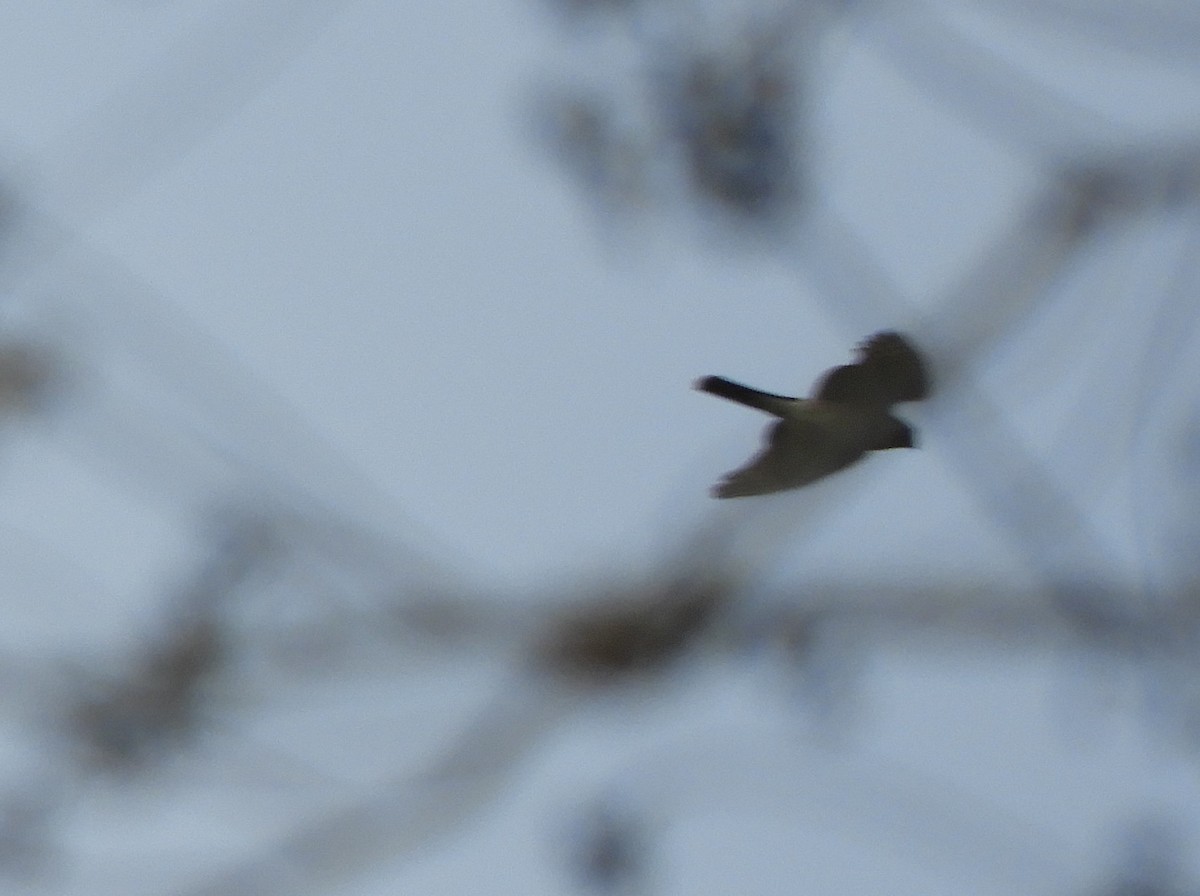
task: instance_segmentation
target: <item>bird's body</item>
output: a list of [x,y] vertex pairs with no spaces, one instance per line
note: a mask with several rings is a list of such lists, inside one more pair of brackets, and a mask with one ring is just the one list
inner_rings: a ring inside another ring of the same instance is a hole
[[721,498],[749,496],[802,487],[853,464],[869,451],[914,446],[912,427],[889,412],[896,402],[924,399],[928,392],[928,380],[922,359],[910,343],[897,333],[887,332],[874,335],[860,347],[858,362],[831,369],[818,383],[811,398],[796,398],[760,391],[715,375],[696,381],[696,389],[772,414],[780,419],[767,430],[767,446],[745,466],[726,475],[713,489],[713,496]]

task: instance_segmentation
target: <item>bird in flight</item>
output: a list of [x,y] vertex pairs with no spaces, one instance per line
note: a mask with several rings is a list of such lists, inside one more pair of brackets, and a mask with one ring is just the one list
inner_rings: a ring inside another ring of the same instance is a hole
[[885,330],[870,337],[857,347],[857,361],[828,370],[816,383],[811,398],[794,398],[760,391],[718,376],[708,376],[694,382],[695,389],[760,410],[780,418],[768,428],[764,448],[744,466],[725,475],[712,489],[713,497],[726,498],[766,494],[805,486],[855,463],[869,451],[914,447],[914,436],[911,426],[890,412],[894,404],[926,398],[930,387],[925,363],[916,348],[900,333]]

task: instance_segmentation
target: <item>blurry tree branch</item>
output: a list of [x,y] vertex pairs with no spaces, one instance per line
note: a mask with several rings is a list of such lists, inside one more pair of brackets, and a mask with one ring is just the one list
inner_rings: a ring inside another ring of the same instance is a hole
[[[853,682],[854,658],[912,645],[919,651],[965,646],[970,657],[1089,655],[1151,681],[1195,751],[1200,741],[1200,582],[1183,574],[1155,593],[1142,570],[1126,568],[1068,470],[1078,434],[1068,430],[1049,455],[1027,444],[1012,406],[988,383],[988,368],[1004,357],[1027,370],[1007,385],[1034,401],[1078,355],[1069,344],[1047,359],[1030,337],[1089,253],[1117,234],[1200,208],[1200,148],[1192,135],[1130,139],[1121,127],[970,38],[930,4],[784,4],[705,44],[631,29],[647,62],[634,114],[603,92],[550,91],[538,123],[584,186],[613,208],[669,206],[674,188],[739,232],[787,256],[814,285],[822,309],[851,340],[893,325],[910,334],[932,362],[936,387],[921,432],[1033,574],[1033,585],[969,578],[956,582],[838,579],[763,585],[762,573],[816,530],[783,529],[740,552],[754,513],[680,524],[686,549],[644,576],[581,577],[520,610],[501,606],[488,583],[472,583],[413,545],[415,527],[276,396],[160,307],[159,296],[42,206],[87,217],[116,201],[182,148],[209,134],[277,74],[338,7],[269,2],[214,18],[149,80],[100,109],[26,182],[10,181],[3,210],[3,288],[16,298],[41,274],[56,273],[77,291],[63,316],[36,300],[39,326],[0,332],[0,427],[40,424],[124,483],[172,507],[200,545],[200,563],[161,595],[161,620],[111,663],[75,663],[76,676],[50,698],[51,730],[41,734],[49,770],[5,788],[0,804],[0,864],[32,876],[85,783],[144,780],[179,757],[213,755],[221,735],[235,739],[295,692],[358,687],[361,673],[405,699],[417,665],[449,678],[485,653],[500,665],[486,700],[432,752],[320,794],[229,860],[212,863],[174,891],[196,896],[326,893],[371,869],[425,853],[489,812],[565,719],[615,697],[660,694],[698,665],[770,659],[817,693],[832,680]],[[904,294],[857,226],[821,197],[811,141],[823,88],[819,51],[841,26],[981,133],[1026,157],[1037,180],[1030,199],[943,294],[920,301]],[[1194,11],[1160,5],[1154,17],[1104,2],[1095,16],[1073,1],[1014,5],[1028,18],[1069,23],[1083,36],[1141,53],[1148,44],[1180,58],[1199,32]],[[598,813],[577,859],[585,880],[611,892],[644,884],[659,823],[633,811]],[[1146,419],[1195,344],[1194,274],[1153,307],[1142,377],[1128,376]],[[1097,893],[1181,894],[1183,875],[1157,854],[1124,867]],[[590,4],[592,14],[651,17],[652,1]],[[805,508],[810,524],[839,509],[815,498]],[[24,658],[5,660],[5,675],[19,675]],[[313,488],[313,468],[335,487]]]

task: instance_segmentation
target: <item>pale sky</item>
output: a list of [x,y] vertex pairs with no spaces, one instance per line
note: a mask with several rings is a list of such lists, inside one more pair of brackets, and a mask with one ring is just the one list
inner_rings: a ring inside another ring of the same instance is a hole
[[[161,622],[164,596],[201,558],[214,510],[320,503],[379,534],[402,576],[456,583],[502,608],[577,600],[585,585],[649,575],[706,526],[731,526],[748,596],[826,586],[974,587],[1034,596],[1062,571],[1118,589],[1191,580],[1195,441],[1196,172],[1184,211],[1140,210],[1094,239],[1027,296],[1005,279],[1051,238],[1018,223],[1055,196],[1048,178],[1084,151],[1194,145],[1200,71],[1167,37],[1200,39],[1200,13],[1167,4],[1178,27],[1138,34],[1164,51],[1110,47],[1101,16],[1073,40],[1034,8],[1006,15],[984,0],[944,17],[938,3],[861,15],[805,49],[812,221],[768,240],[698,215],[674,156],[659,148],[655,184],[628,219],[605,218],[531,127],[535,97],[581,84],[652,122],[639,89],[665,60],[642,51],[686,30],[716,46],[755,3],[648,2],[637,29],[565,21],[532,0],[487,6],[450,1],[413,11],[387,2],[64,2],[0,5],[0,175],[22,209],[0,298],[6,332],[48,334],[67,358],[72,400],[3,432],[0,524],[13,623],[0,639],[16,670],[112,661]],[[1196,753],[1170,734],[1162,679],[1076,651],[1014,640],[1009,650],[899,636],[858,645],[849,709],[826,723],[810,720],[768,661],[708,659],[661,691],[569,710],[472,820],[414,856],[370,863],[337,893],[570,893],[562,840],[579,802],[632,791],[653,815],[654,893],[1080,893],[1119,863],[1122,832],[1143,817],[1181,825],[1184,865],[1200,862]],[[156,773],[136,799],[117,786],[89,787],[55,829],[64,860],[36,893],[184,893],[271,842],[288,821],[414,770],[515,675],[503,652],[349,672],[308,692],[293,682],[265,695],[191,765]],[[811,489],[755,500],[713,502],[707,488],[759,447],[763,417],[690,390],[694,378],[715,372],[775,392],[800,394],[872,330],[910,330],[949,383],[928,405],[903,409],[920,434],[920,450],[885,452]],[[952,22],[1067,99],[1023,93],[1014,74],[986,59],[958,78],[956,48],[928,22]],[[826,217],[854,227],[892,284],[828,251]],[[6,782],[31,764],[27,717],[10,712]],[[987,90],[995,74],[1029,102],[1007,119]],[[1055,492],[1021,503],[1025,461],[1047,474]],[[171,809],[175,789],[210,796],[204,814]]]

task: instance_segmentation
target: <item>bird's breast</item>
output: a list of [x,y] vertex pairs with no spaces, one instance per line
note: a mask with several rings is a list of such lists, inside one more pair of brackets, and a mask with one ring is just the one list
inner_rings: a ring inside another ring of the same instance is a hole
[[798,403],[792,412],[795,418],[807,425],[819,428],[824,437],[853,449],[868,450],[883,440],[889,439],[893,434],[895,422],[885,409],[863,408],[840,403],[817,400],[806,400]]

